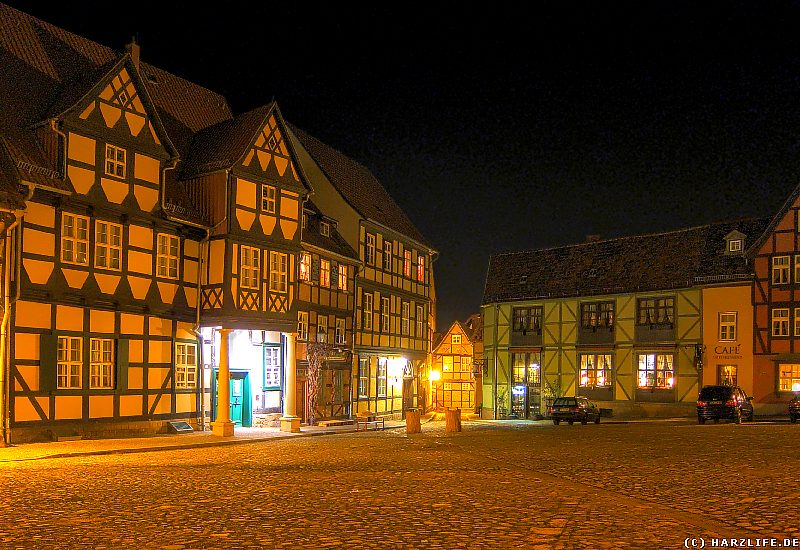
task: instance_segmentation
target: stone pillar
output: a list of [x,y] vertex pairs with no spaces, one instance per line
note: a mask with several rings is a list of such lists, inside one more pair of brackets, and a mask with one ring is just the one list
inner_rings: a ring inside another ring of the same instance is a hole
[[300,419],[296,415],[296,367],[296,333],[284,333],[286,344],[286,351],[284,359],[284,385],[283,408],[283,415],[280,420],[281,424],[281,431],[295,433],[300,432]]
[[229,336],[233,329],[220,328],[220,342],[219,359],[217,379],[217,399],[216,420],[211,423],[212,430],[212,434],[217,436],[226,437],[233,436],[235,424],[230,421],[230,379],[229,356]]

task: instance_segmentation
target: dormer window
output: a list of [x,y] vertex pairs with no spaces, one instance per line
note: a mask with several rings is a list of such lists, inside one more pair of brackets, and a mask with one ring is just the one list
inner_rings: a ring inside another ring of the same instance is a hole
[[744,250],[744,243],[745,235],[741,232],[737,230],[733,230],[724,237],[725,241],[725,246],[724,253],[727,255],[741,255]]
[[742,240],[740,239],[733,239],[728,242],[728,252],[734,253],[737,252],[741,252],[742,248]]
[[329,237],[330,235],[330,225],[328,222],[322,221],[320,223],[320,233],[322,236]]

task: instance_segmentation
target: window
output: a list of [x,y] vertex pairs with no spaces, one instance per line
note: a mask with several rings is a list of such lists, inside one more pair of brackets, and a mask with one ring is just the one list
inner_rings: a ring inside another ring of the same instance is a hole
[[512,382],[515,384],[527,384],[537,386],[541,385],[541,353],[513,353],[511,358],[512,362]]
[[387,271],[392,271],[392,241],[388,240],[384,240],[383,268]]
[[95,267],[117,270],[121,270],[122,232],[122,225],[107,222],[97,221],[95,223],[96,232],[95,245]]
[[424,309],[422,305],[418,305],[416,309],[416,334],[417,338],[422,338],[426,336],[424,333]]
[[403,276],[410,278],[411,276],[411,261],[412,255],[410,250],[404,250]]
[[381,300],[381,323],[380,330],[383,332],[389,332],[390,328],[390,299],[387,297],[383,297]]
[[298,312],[298,340],[306,341],[308,338],[308,312]]
[[374,265],[375,261],[375,235],[367,233],[366,236],[366,240],[365,261],[367,265]]
[[452,334],[451,337],[451,344],[457,345],[455,344],[461,344],[461,335],[459,334]]
[[671,354],[639,354],[638,375],[638,387],[644,389],[672,389],[674,386],[674,356]]
[[345,344],[346,342],[345,319],[340,318],[336,318],[335,323],[335,344]]
[[179,237],[165,234],[158,234],[157,239],[158,244],[157,253],[157,275],[160,277],[176,279],[178,275],[179,247]]
[[300,281],[310,281],[310,273],[311,255],[307,253],[300,253],[299,276]]
[[261,210],[268,213],[273,214],[277,213],[276,200],[276,188],[272,186],[263,184],[265,185],[262,185]]
[[772,310],[772,336],[776,336],[780,337],[789,335],[789,308],[777,308]]
[[77,337],[58,337],[57,364],[57,389],[76,389],[81,388],[82,352],[82,339]]
[[599,302],[597,303],[589,303],[581,304],[581,321],[583,329],[593,330],[597,328],[612,328],[614,323],[614,302]]
[[307,226],[307,221],[308,217],[307,214],[304,213],[302,216],[301,221],[301,225],[302,229],[305,229]]
[[772,258],[772,284],[785,284],[789,283],[789,256],[777,256]]
[[339,264],[338,273],[338,287],[340,291],[346,292],[348,289],[348,270],[347,265]]
[[116,147],[112,145],[106,145],[105,174],[121,178],[125,178],[126,166],[126,153],[124,149]]
[[580,357],[580,375],[579,386],[585,388],[601,388],[610,387],[611,383],[612,361],[612,356],[609,354],[582,354]]
[[791,392],[800,392],[800,364],[779,364],[779,391]]
[[377,393],[378,397],[386,397],[387,393],[387,358],[378,358],[377,377]]
[[518,332],[524,334],[531,331],[541,334],[542,307],[532,307],[530,308],[514,308],[512,314],[513,332]]
[[369,359],[359,359],[358,382],[357,392],[359,398],[368,398],[369,380]]
[[320,286],[326,287],[330,287],[330,271],[331,267],[330,265],[330,261],[325,259],[320,259]]
[[322,221],[320,223],[320,233],[322,236],[329,237],[330,235],[330,225],[328,222]]
[[419,254],[418,258],[417,271],[417,279],[420,283],[425,281],[425,256]]
[[796,283],[800,282],[800,255],[796,255],[795,257],[794,255],[794,279],[795,283]]
[[402,302],[401,307],[401,334],[405,335],[409,335],[410,325],[410,304],[407,302]]
[[737,385],[737,365],[718,365],[718,384],[722,385],[733,386]]
[[363,320],[363,328],[366,330],[372,330],[373,318],[373,295],[369,293],[364,293],[363,296],[362,308]]
[[61,247],[61,258],[62,262],[81,265],[88,265],[88,236],[89,218],[73,214],[63,213],[62,218]]
[[280,378],[281,369],[280,360],[280,348],[277,346],[264,346],[264,354],[263,359],[264,373],[263,371],[264,378],[263,385],[264,389],[273,388],[280,388],[281,383]]
[[735,341],[737,336],[737,312],[726,312],[719,314],[719,341]]
[[741,252],[742,248],[742,240],[740,239],[733,239],[728,242],[728,251],[731,252]]
[[91,354],[90,361],[90,388],[95,389],[113,389],[113,371],[114,367],[113,352],[113,340],[109,339],[91,338],[90,343]]
[[795,308],[794,311],[794,336],[799,337],[800,337],[800,308]]
[[240,247],[240,272],[239,283],[241,288],[254,289],[259,289],[260,285],[260,249],[242,245]]
[[674,299],[671,297],[657,298],[642,299],[638,301],[638,306],[637,325],[671,325],[674,318]]
[[274,292],[285,293],[287,290],[287,268],[288,258],[287,254],[271,251],[270,254],[270,290]]
[[327,315],[323,315],[317,314],[317,331],[316,340],[319,342],[328,342],[328,319]]
[[192,389],[197,387],[197,363],[196,354],[197,348],[196,344],[182,343],[176,343],[176,349],[175,372],[175,385],[176,389]]

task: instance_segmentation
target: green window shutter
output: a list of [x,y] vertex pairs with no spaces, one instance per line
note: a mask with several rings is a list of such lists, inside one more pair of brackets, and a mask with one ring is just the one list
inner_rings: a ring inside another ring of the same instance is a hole
[[331,271],[330,275],[331,283],[331,288],[338,288],[338,278],[339,266],[335,263],[331,263]]
[[129,354],[129,339],[118,339],[116,347],[116,390],[119,392],[124,391],[128,389],[128,376]]
[[319,283],[320,279],[320,259],[312,257],[311,270],[311,276],[312,282],[316,282]]
[[40,359],[39,382],[39,390],[43,392],[54,392],[57,388],[57,364],[58,342],[57,336],[52,334],[42,334],[40,337]]

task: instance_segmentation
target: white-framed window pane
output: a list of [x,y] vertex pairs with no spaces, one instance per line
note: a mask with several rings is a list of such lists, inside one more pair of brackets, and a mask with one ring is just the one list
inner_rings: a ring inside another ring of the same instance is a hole
[[92,338],[90,341],[90,388],[95,389],[112,389],[114,384],[113,377],[114,366],[113,353],[113,340],[109,339]]
[[298,339],[304,341],[308,339],[308,312],[298,312]]
[[77,389],[81,388],[82,354],[82,339],[74,337],[58,336],[57,363],[57,389]]
[[108,144],[106,146],[105,173],[108,175],[123,178],[125,177],[126,167],[126,153],[124,149]]
[[176,357],[175,364],[175,387],[178,389],[192,389],[197,387],[197,357],[196,344],[184,343],[176,343],[175,353]]
[[89,218],[69,213],[62,213],[61,238],[61,258],[62,262],[81,265],[88,265],[88,232]]
[[339,264],[338,279],[338,289],[341,291],[348,291],[348,267],[345,265]]
[[285,293],[287,290],[287,272],[288,254],[272,251],[270,253],[270,290],[274,292]]
[[173,279],[178,277],[178,266],[180,246],[178,237],[165,234],[158,234],[157,239],[157,276],[165,278],[171,278]]

